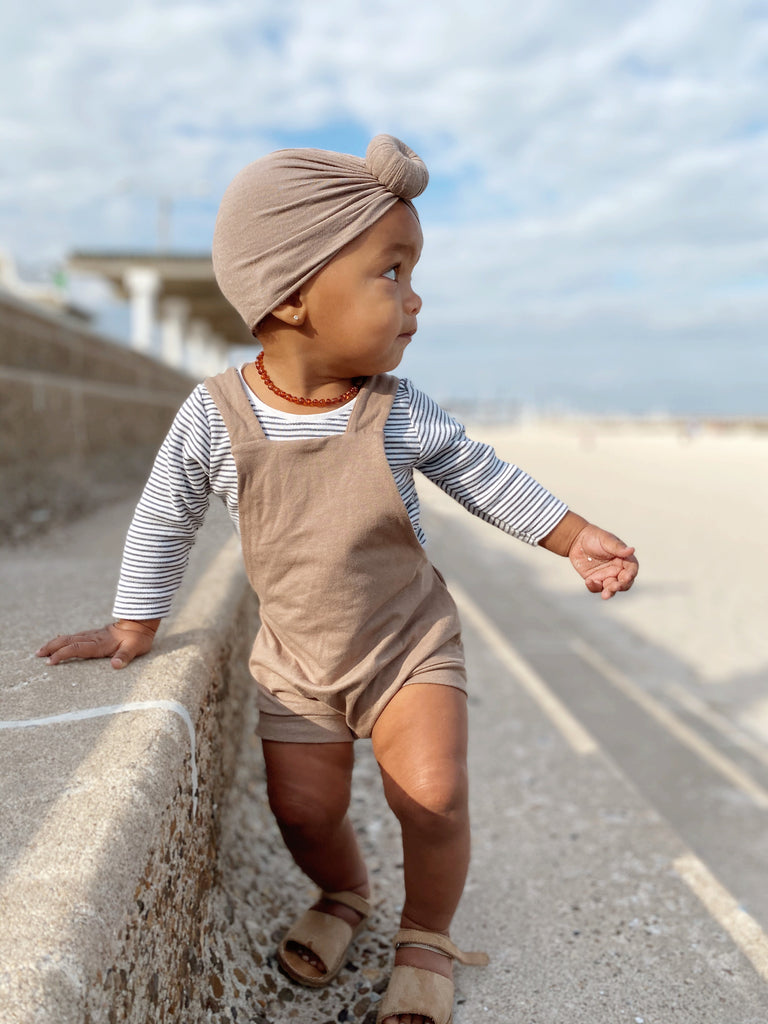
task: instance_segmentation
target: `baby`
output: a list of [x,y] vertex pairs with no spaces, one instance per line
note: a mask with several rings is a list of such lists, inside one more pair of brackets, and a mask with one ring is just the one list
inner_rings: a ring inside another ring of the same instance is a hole
[[416,332],[421,302],[411,282],[424,240],[413,200],[428,184],[425,163],[399,140],[382,134],[371,142],[365,158],[311,149],[278,151],[247,166],[224,194],[215,229],[213,255],[217,281],[262,346],[257,361],[206,380],[185,402],[163,444],[127,537],[113,625],[53,640],[37,652],[54,664],[70,658],[109,657],[118,669],[148,650],[180,580],[211,493],[222,497],[239,529],[248,578],[259,597],[261,624],[251,655],[270,805],[292,858],[321,891],[318,900],[290,929],[278,947],[278,960],[290,978],[312,987],[327,985],[342,969],[350,944],[370,913],[368,877],[348,814],[354,739],[370,737],[389,805],[402,828],[405,896],[391,979],[378,1013],[379,1024],[448,1024],[453,1018],[452,962],[485,963],[485,954],[463,954],[449,939],[450,926],[464,887],[469,860],[466,677],[458,616],[442,577],[426,558],[413,472],[416,467],[469,510],[522,540],[567,557],[590,591],[607,599],[630,588],[638,570],[632,547],[574,513],[519,468],[498,459],[491,447],[467,438],[462,426],[408,381],[391,375]]

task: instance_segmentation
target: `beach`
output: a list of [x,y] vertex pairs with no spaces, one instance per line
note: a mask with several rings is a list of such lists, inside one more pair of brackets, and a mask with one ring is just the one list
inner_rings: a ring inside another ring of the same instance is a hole
[[[509,424],[467,423],[468,434],[493,444],[500,456],[524,468],[583,516],[611,530],[636,547],[642,570],[632,592],[604,603],[599,613],[608,631],[613,621],[674,660],[690,689],[758,737],[768,742],[768,591],[765,584],[768,565],[768,431],[755,425],[577,418],[556,420],[532,419]],[[592,597],[581,590],[559,561],[528,545],[513,542],[499,531],[471,517],[478,542],[505,546],[560,601],[580,612]],[[467,516],[460,507],[431,486],[422,489],[425,502],[439,508],[441,514]],[[659,688],[681,681],[657,679]]]

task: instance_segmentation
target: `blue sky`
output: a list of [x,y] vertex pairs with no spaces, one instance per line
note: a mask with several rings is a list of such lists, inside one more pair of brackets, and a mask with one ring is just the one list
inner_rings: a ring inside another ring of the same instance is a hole
[[[432,182],[419,204],[427,243],[417,279],[424,301],[419,333],[402,369],[440,398],[473,396],[527,405],[621,411],[741,412],[768,415],[768,0],[580,0],[547,0],[518,7],[493,0],[403,2],[220,0],[143,0],[118,7],[91,0],[41,0],[33,5],[13,1],[0,38],[0,244],[29,276],[50,274],[74,248],[153,248],[159,242],[159,204],[171,201],[170,241],[178,250],[207,251],[219,197],[238,168],[272,148],[308,144],[363,154],[368,138],[382,130],[399,136],[426,159]],[[102,305],[104,291],[88,280],[72,280],[73,298]]]

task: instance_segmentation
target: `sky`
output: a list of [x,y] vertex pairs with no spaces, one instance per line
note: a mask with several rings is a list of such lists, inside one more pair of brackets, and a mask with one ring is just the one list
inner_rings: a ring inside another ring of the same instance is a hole
[[[418,332],[401,370],[441,400],[453,398],[524,409],[768,416],[768,0],[546,0],[517,5],[495,0],[380,0],[375,4],[345,0],[140,0],[117,6],[94,0],[9,0],[0,34],[0,249],[12,254],[23,277],[50,278],[75,249],[157,249],[208,252],[220,195],[239,168],[272,149],[308,145],[363,155],[369,138],[382,131],[398,136],[422,156],[430,170],[430,186],[418,202],[426,248],[414,282],[424,301]],[[109,319],[104,288],[94,281],[69,277],[69,296]]]

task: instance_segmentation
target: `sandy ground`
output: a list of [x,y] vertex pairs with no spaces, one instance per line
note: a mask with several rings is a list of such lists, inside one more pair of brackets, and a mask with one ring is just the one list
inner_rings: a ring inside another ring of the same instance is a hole
[[[768,742],[768,627],[768,590],[766,586],[768,554],[768,430],[679,425],[648,422],[606,423],[579,420],[551,422],[534,421],[508,426],[468,424],[467,433],[492,443],[501,456],[525,468],[578,512],[636,546],[642,569],[630,601],[620,597],[608,603],[607,614],[687,665],[706,699],[719,701],[743,725]],[[557,560],[516,542],[515,552],[548,588],[573,601],[573,584]],[[423,498],[440,502],[441,511],[466,517],[466,513],[430,486]],[[474,520],[483,543],[510,545],[501,532]]]

